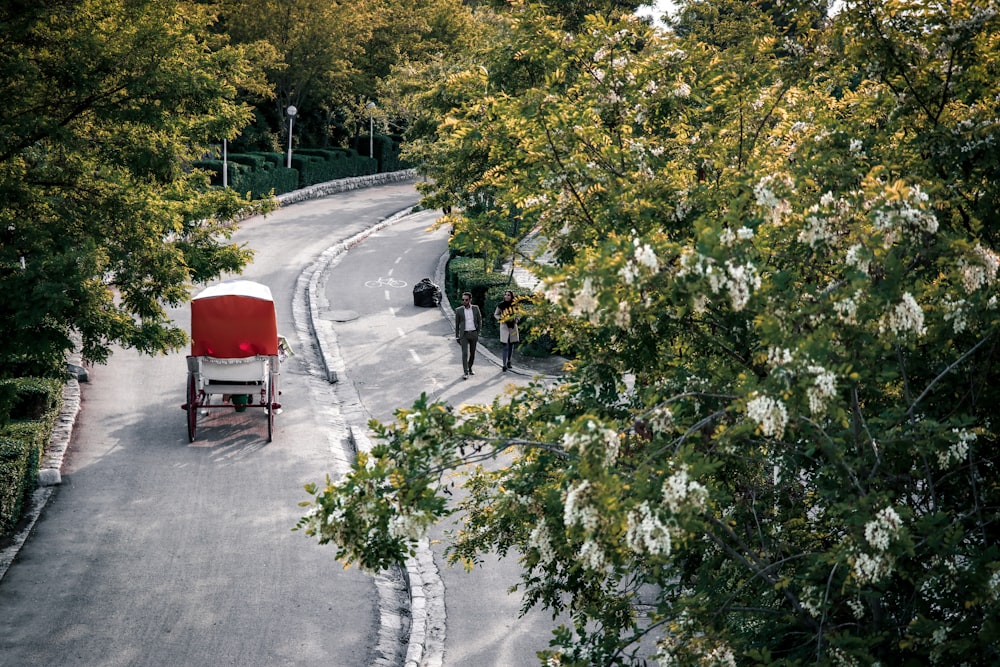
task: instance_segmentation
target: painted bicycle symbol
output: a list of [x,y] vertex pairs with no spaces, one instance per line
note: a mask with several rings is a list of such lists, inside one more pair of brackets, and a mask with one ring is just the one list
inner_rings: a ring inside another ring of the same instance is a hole
[[377,280],[370,280],[365,282],[365,286],[370,288],[379,287],[386,287],[401,288],[407,285],[406,281],[397,280],[393,278],[384,278],[380,276]]

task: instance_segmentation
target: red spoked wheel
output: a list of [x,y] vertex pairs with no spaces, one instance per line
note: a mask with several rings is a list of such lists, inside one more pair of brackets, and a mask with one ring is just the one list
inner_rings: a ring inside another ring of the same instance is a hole
[[196,433],[198,408],[198,395],[197,384],[194,374],[189,375],[186,406],[187,414],[187,423],[189,442],[195,442]]

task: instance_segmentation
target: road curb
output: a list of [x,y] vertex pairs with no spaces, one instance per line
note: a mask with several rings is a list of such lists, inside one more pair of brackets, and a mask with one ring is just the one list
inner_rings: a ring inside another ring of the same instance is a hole
[[[442,665],[445,627],[443,584],[434,561],[429,542],[426,538],[418,543],[415,556],[408,559],[404,566],[374,575],[379,601],[380,624],[375,654],[374,667],[422,666],[435,667]],[[348,377],[344,360],[340,354],[333,323],[320,317],[321,312],[329,306],[322,287],[332,267],[349,251],[377,232],[406,218],[414,212],[411,206],[326,249],[301,275],[296,288],[302,286],[308,327],[321,359],[321,363],[328,382],[337,385],[342,404],[342,414],[347,425],[349,444],[355,451],[370,451],[372,445],[365,429],[354,424],[367,424],[369,417],[353,385],[345,381]]]

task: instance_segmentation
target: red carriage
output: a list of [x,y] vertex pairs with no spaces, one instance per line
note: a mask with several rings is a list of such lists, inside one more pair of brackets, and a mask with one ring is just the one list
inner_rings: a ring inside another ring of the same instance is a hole
[[248,280],[233,280],[209,287],[194,297],[191,303],[191,354],[187,357],[188,369],[187,401],[182,407],[186,410],[189,440],[195,442],[198,415],[220,409],[244,412],[249,409],[262,409],[267,423],[267,442],[272,440],[275,414],[279,411],[277,380],[284,345],[277,332],[275,308],[269,287]]

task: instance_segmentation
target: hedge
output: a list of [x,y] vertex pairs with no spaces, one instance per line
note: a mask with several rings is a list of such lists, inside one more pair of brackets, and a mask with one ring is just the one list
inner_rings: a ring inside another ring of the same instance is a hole
[[496,307],[503,299],[504,293],[508,290],[512,291],[518,308],[526,312],[527,317],[522,319],[518,326],[520,341],[517,349],[522,355],[532,357],[544,357],[554,354],[554,342],[548,334],[533,335],[530,313],[532,309],[532,300],[536,295],[532,290],[513,284],[492,286],[486,293],[485,299],[483,335],[499,339],[499,322],[493,317]]
[[62,406],[63,380],[36,378],[14,378],[0,381],[1,393],[5,398],[3,417],[3,425],[0,429],[0,535],[7,535],[13,531],[22,514],[25,501],[36,487],[39,466],[50,434],[53,429]]
[[408,168],[408,164],[399,159],[401,147],[400,138],[377,134],[373,136],[367,134],[356,137],[352,142],[352,146],[360,155],[367,156],[372,149],[377,166],[377,173],[397,171]]
[[[227,158],[228,186],[241,193],[249,193],[254,199],[287,193],[300,188],[345,178],[380,173],[379,161],[363,155],[352,149],[336,148],[319,149],[303,148],[292,151],[292,169],[287,168],[288,158],[286,153],[268,152],[230,153]],[[206,159],[193,162],[192,166],[210,173],[210,183],[214,186],[222,186],[223,160]],[[393,146],[391,140],[384,138],[388,143],[384,150],[384,164],[398,171],[398,145]]]

